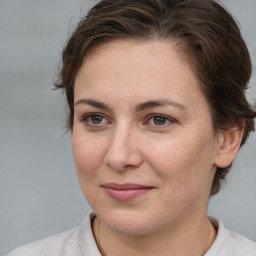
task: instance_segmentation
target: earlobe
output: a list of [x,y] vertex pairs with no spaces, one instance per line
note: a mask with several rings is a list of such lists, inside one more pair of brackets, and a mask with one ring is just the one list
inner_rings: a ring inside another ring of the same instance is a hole
[[236,127],[234,127],[220,134],[219,144],[219,148],[214,163],[217,167],[224,168],[230,165],[235,158],[239,150],[244,131],[244,128]]

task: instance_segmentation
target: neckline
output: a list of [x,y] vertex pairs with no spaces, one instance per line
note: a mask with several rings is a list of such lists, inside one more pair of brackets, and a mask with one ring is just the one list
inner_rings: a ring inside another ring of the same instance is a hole
[[[78,240],[79,246],[83,256],[88,256],[92,255],[97,256],[102,256],[97,245],[96,240],[93,233],[92,226],[93,221],[97,215],[93,212],[86,216],[81,225],[78,237]],[[226,233],[226,231],[222,222],[218,219],[214,217],[210,216],[208,216],[208,218],[215,228],[217,233],[216,237],[213,243],[209,249],[204,256],[215,256],[218,251],[221,245],[225,239]]]

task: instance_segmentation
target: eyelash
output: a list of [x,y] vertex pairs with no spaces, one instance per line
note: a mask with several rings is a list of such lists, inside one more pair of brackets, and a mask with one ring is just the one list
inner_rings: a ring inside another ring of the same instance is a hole
[[[142,124],[149,124],[151,119],[152,121],[154,117],[155,118],[162,118],[164,122],[168,122],[168,124],[165,123],[163,124],[158,125],[154,124],[150,124],[151,126],[159,128],[163,128],[177,122],[176,120],[165,115],[161,114],[154,113],[147,116],[146,121]],[[103,115],[99,113],[90,113],[82,117],[80,121],[84,123],[87,126],[93,128],[101,128],[104,124],[101,123],[97,124],[93,123],[92,120],[88,121],[88,119],[95,117],[98,117],[107,121],[108,121],[108,118],[107,118]]]
[[149,123],[150,120],[154,118],[160,118],[164,119],[165,123],[167,120],[168,124],[158,125],[154,124],[151,126],[160,127],[158,128],[165,127],[176,122],[176,120],[174,120],[174,119],[162,114],[150,114],[147,119],[146,123]]
[[91,123],[89,123],[88,119],[94,117],[100,117],[100,118],[108,120],[106,117],[103,117],[105,116],[99,113],[90,113],[86,115],[81,118],[81,120],[84,124],[85,122],[85,125],[93,128],[99,128],[100,125],[103,125],[101,124],[92,124],[94,123],[90,120]]

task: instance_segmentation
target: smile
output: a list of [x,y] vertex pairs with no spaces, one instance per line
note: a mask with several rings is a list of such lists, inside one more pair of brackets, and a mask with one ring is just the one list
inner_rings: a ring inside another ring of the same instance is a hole
[[101,187],[103,187],[107,195],[113,199],[120,201],[128,201],[137,198],[142,195],[154,189],[154,187],[146,186],[135,184],[123,184],[107,183],[109,184],[105,184]]

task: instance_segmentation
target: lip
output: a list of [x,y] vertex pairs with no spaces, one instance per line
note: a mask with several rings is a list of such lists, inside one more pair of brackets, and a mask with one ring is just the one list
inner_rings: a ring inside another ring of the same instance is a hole
[[120,201],[127,201],[132,200],[141,196],[146,193],[151,191],[155,187],[129,183],[121,184],[112,183],[108,183],[103,185],[102,185],[107,195],[113,199]]

